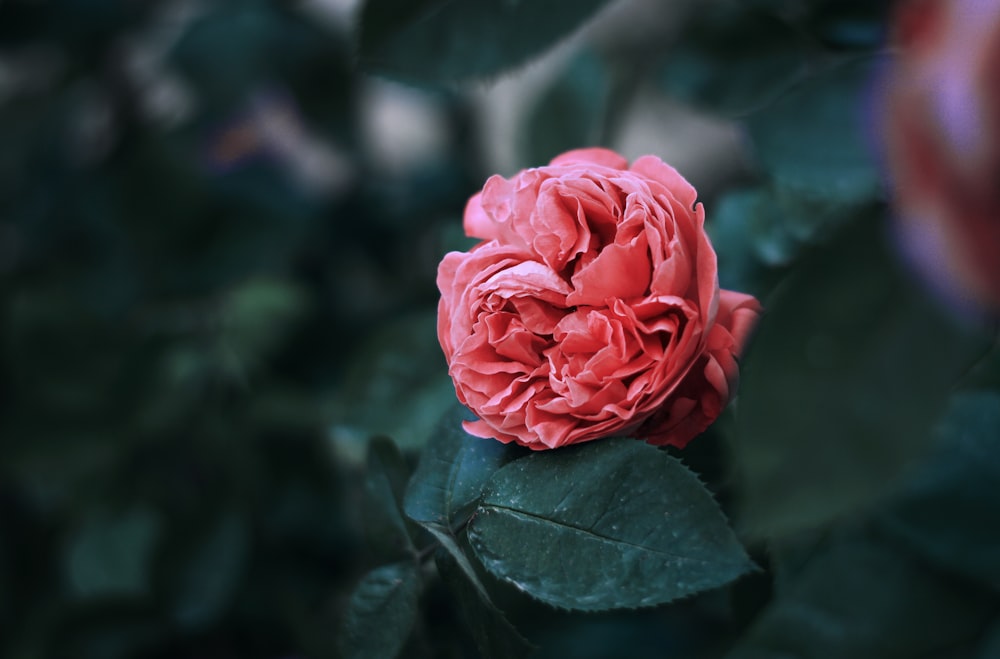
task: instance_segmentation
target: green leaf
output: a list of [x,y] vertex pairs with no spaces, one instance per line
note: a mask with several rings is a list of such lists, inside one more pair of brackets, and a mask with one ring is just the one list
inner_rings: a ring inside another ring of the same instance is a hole
[[456,403],[442,418],[424,450],[404,497],[404,510],[408,517],[424,525],[435,524],[446,529],[468,517],[486,482],[494,472],[523,451],[512,445],[506,445],[494,440],[471,436],[462,428],[461,421],[476,419],[467,409]]
[[524,450],[492,440],[470,436],[461,426],[462,421],[476,418],[463,406],[456,403],[442,418],[424,450],[404,497],[403,506],[407,516],[427,529],[450,555],[483,599],[489,601],[489,596],[469,560],[458,544],[453,528],[466,522],[491,474]]
[[441,577],[457,601],[458,608],[470,630],[483,659],[517,659],[529,656],[535,648],[511,624],[504,615],[488,598],[484,598],[481,591],[473,586],[450,552],[438,552],[434,558]]
[[406,523],[401,511],[401,503],[408,476],[408,471],[402,456],[394,443],[387,438],[377,437],[369,442],[365,480],[364,518],[365,522],[365,530],[375,549],[388,548],[390,553],[398,554],[401,549],[415,551]]
[[492,440],[474,437],[464,431],[460,422],[476,418],[463,406],[456,403],[441,419],[435,432],[425,448],[405,494],[403,504],[406,515],[429,531],[459,566],[469,582],[485,601],[489,601],[489,596],[469,560],[458,544],[453,528],[466,522],[488,479],[494,472],[524,450]]
[[811,246],[827,242],[859,215],[871,215],[877,205],[873,203],[852,204],[823,199],[772,183],[770,185],[735,189],[727,192],[710,208],[706,226],[718,256],[720,287],[751,293],[761,299],[771,292],[786,272]]
[[490,600],[489,594],[464,550],[460,546],[457,538],[452,531],[437,524],[429,523],[423,525],[435,538],[446,553],[450,555],[465,576],[467,581],[485,602]]
[[437,83],[467,78],[492,76],[516,66],[541,53],[578,27],[604,4],[607,0],[578,0],[572,3],[547,0],[367,0],[360,15],[360,57],[362,66],[368,70],[400,76],[410,80]]
[[773,182],[769,194],[768,203],[771,207],[771,212],[778,215],[787,235],[800,245],[813,244],[821,244],[829,240],[834,234],[860,215],[872,213],[880,205],[876,198],[835,198],[818,195],[813,191],[796,188]]
[[716,113],[733,116],[763,109],[807,71],[810,45],[800,32],[771,14],[747,9],[743,4],[728,8],[720,7],[698,14],[693,23],[682,30],[678,41],[666,49],[657,77],[668,94],[686,102]]
[[910,477],[881,519],[884,528],[891,534],[904,540],[923,557],[974,581],[987,584],[1000,592],[1000,524],[995,523],[1000,509],[1000,491],[996,488],[1000,480],[1000,395],[996,392],[977,392],[956,395],[940,429],[940,441],[936,450],[917,473]]
[[991,599],[969,585],[930,570],[921,562],[879,539],[858,533],[829,544],[818,552],[766,609],[731,655],[730,659],[776,659],[788,657],[809,657],[813,659],[852,657],[877,657],[881,659],[955,656],[948,651],[975,640],[996,610]]
[[879,222],[865,217],[823,251],[815,252],[796,269],[765,304],[767,310],[742,367],[737,439],[732,443],[737,471],[743,482],[743,523],[751,533],[775,536],[821,525],[877,497],[928,446],[930,426],[946,403],[948,391],[986,346],[987,338],[956,326],[897,268],[882,242]]
[[550,87],[538,98],[529,116],[526,128],[523,132],[525,161],[527,167],[549,162],[555,156],[571,149],[599,143],[603,117],[610,85],[610,81],[605,64],[593,50],[584,50],[567,64],[566,68]]
[[348,659],[390,659],[398,655],[404,646],[416,622],[421,585],[419,566],[413,562],[401,562],[380,567],[367,574],[353,591],[343,623],[340,641],[341,654]]
[[139,506],[116,516],[103,511],[88,518],[69,540],[67,548],[67,575],[75,593],[83,597],[136,596],[146,593],[149,586],[149,568],[153,550],[161,532],[162,520],[156,512]]
[[729,583],[754,568],[715,501],[696,476],[668,454],[634,439],[605,439],[574,447],[533,454],[503,467],[492,478],[467,532],[474,551],[490,572],[540,600],[554,606],[589,611],[657,605]]
[[370,491],[379,490],[380,497],[387,498],[401,506],[410,475],[410,471],[403,456],[395,443],[387,437],[375,437],[369,443],[367,460],[368,474],[371,482],[367,486]]
[[850,205],[860,205],[881,195],[880,177],[869,147],[865,140],[863,92],[872,79],[877,59],[867,58],[842,62],[806,79],[780,98],[764,112],[757,113],[749,117],[746,124],[755,151],[763,167],[779,184],[805,196]]

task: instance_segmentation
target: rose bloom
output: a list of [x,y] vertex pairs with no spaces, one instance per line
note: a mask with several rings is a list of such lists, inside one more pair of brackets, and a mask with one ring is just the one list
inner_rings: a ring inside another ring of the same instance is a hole
[[653,443],[682,447],[716,420],[733,393],[738,375],[737,357],[761,309],[754,297],[718,288],[716,256],[703,229],[704,212],[693,187],[672,168],[653,156],[641,157],[630,166],[620,155],[602,148],[566,152],[544,167],[522,171],[510,180],[494,175],[467,204],[463,221],[467,235],[483,240],[467,253],[451,252],[440,263],[437,281],[441,294],[437,331],[459,399],[480,418],[464,426],[469,433],[538,449],[554,448],[613,435],[639,437]]
[[1000,309],[1000,3],[995,0],[913,0],[900,4],[894,17],[892,41],[897,54],[887,77],[882,127],[903,247],[936,288],[962,304]]

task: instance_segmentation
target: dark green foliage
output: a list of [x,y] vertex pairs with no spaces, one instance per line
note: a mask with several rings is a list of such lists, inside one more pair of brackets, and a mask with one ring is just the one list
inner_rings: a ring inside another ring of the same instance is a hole
[[214,523],[214,527],[199,535],[186,553],[186,562],[181,570],[170,574],[170,588],[172,596],[172,612],[175,619],[184,626],[198,628],[216,622],[229,605],[246,567],[249,540],[245,521],[233,512]]
[[888,0],[748,0],[732,2],[728,4],[772,15],[788,23],[818,44],[835,51],[862,51],[877,48],[882,45],[885,39],[887,16],[893,3]]
[[777,577],[775,598],[730,657],[816,656],[941,657],[986,657],[996,650],[995,623],[1000,607],[995,585],[996,555],[994,525],[981,522],[996,515],[992,484],[995,480],[998,400],[995,393],[956,393],[938,430],[935,448],[916,469],[911,470],[894,493],[859,522],[857,518],[835,530],[787,538],[772,544],[772,557]]
[[493,574],[546,603],[559,607],[591,611],[656,605],[726,584],[752,569],[752,564],[709,493],[693,474],[670,455],[632,439],[608,439],[581,446],[528,456],[500,469],[489,481],[468,532],[479,559]]
[[[333,412],[336,434],[353,443],[363,442],[367,434],[378,434],[391,437],[406,449],[417,449],[427,441],[442,413],[455,403],[454,387],[447,375],[436,334],[436,316],[430,312],[412,316],[405,316],[387,324],[364,341],[350,360],[336,395]],[[393,409],[392,414],[386,414],[385,409]]]
[[602,124],[609,105],[614,99],[610,98],[611,84],[608,65],[593,51],[584,51],[569,62],[556,80],[536,102],[532,110],[523,139],[524,164],[529,167],[547,163],[556,156],[568,150],[585,146],[598,146],[605,136],[601,135]]
[[772,559],[778,577],[775,598],[740,644],[733,657],[773,657],[804,654],[817,657],[862,656],[897,657],[925,656],[956,657],[986,657],[996,650],[995,623],[1000,607],[996,594],[994,525],[980,523],[995,515],[991,472],[995,470],[997,399],[996,393],[956,393],[938,429],[935,448],[870,514],[831,531],[788,538],[772,544]]
[[747,188],[730,191],[715,202],[707,218],[706,227],[718,256],[720,287],[743,291],[763,298],[779,280],[783,270],[799,254],[800,244],[790,230],[788,221],[769,190],[762,188]]
[[[711,0],[706,6],[692,5],[685,25],[661,52],[655,76],[666,91],[675,98],[724,116],[774,115],[775,119],[791,118],[774,102],[786,92],[802,83],[810,85],[817,75],[844,56],[857,57],[877,51],[883,44],[888,2],[857,0]],[[849,94],[829,97],[830,107],[814,105],[812,109],[826,111],[858,99]],[[809,134],[809,139],[826,139],[821,129]],[[853,116],[847,115],[838,120],[853,121]],[[798,116],[798,122],[811,115]],[[795,134],[794,127],[787,136]]]
[[399,450],[391,440],[377,436],[369,443],[366,461],[365,496],[363,511],[365,522],[365,530],[371,544],[376,551],[392,556],[401,554],[404,550],[415,551],[408,527],[401,509],[403,492],[410,473]]
[[475,420],[474,416],[460,404],[453,403],[451,409],[443,416],[423,453],[404,500],[404,509],[410,518],[422,524],[431,524],[446,528],[462,523],[469,515],[481,493],[484,484],[493,473],[518,454],[523,454],[524,450],[512,445],[507,445],[469,435],[461,426],[462,420]]
[[463,406],[455,404],[442,418],[425,449],[405,495],[403,506],[407,516],[424,527],[442,547],[475,590],[488,606],[492,606],[490,599],[473,566],[459,544],[456,535],[466,524],[488,478],[498,469],[520,452],[519,448],[469,435],[461,426],[461,421],[474,418]]
[[489,599],[484,597],[469,579],[452,554],[448,552],[439,552],[435,559],[438,570],[456,600],[456,604],[475,641],[477,647],[484,659],[517,659],[529,656],[534,648],[511,624]]
[[738,473],[743,482],[743,524],[753,533],[772,537],[823,524],[857,508],[885,490],[928,447],[930,426],[944,407],[949,390],[988,345],[988,337],[957,327],[903,276],[882,243],[878,218],[866,218],[845,232],[826,249],[813,253],[766,301],[767,310],[743,367],[737,438],[733,443]]
[[[299,9],[265,2],[225,3],[183,15],[169,2],[139,4],[112,2],[3,3],[0,7],[0,351],[0,655],[15,657],[331,656],[343,599],[364,569],[364,532],[356,511],[365,480],[329,448],[328,431],[340,406],[331,399],[361,338],[374,332],[385,307],[349,305],[367,281],[367,296],[398,309],[400,300],[422,311],[433,302],[438,224],[416,221],[388,243],[389,252],[411,256],[386,258],[384,232],[370,230],[394,216],[395,190],[410,183],[376,173],[364,182],[386,192],[382,201],[369,199],[355,172],[365,156],[356,140],[355,89],[361,81],[350,60],[349,34]],[[258,111],[334,154],[346,177],[303,179],[300,155],[269,147],[251,118]],[[457,216],[467,195],[456,152],[441,156],[440,192],[424,205],[433,217]],[[428,374],[449,387],[438,353],[430,352]],[[375,451],[391,471],[389,453]]]
[[691,25],[681,32],[677,41],[665,51],[658,73],[666,91],[673,97],[718,114],[737,116],[765,109],[779,95],[808,74],[810,56],[815,55],[815,46],[790,24],[769,13],[728,7],[707,12],[698,12]]
[[446,83],[456,80],[495,75],[520,64],[550,47],[556,40],[570,33],[604,4],[607,0],[579,0],[569,3],[557,0],[421,0],[414,2],[395,0],[366,0],[361,14],[360,35],[361,64],[367,69],[425,83]]
[[955,397],[939,429],[936,450],[907,481],[888,506],[880,522],[889,534],[900,538],[929,561],[961,575],[974,582],[981,582],[1000,592],[1000,525],[985,521],[993,519],[1000,504],[995,486],[1000,476],[1000,395],[994,392],[962,393]]
[[149,591],[149,570],[152,554],[162,523],[153,511],[139,508],[113,517],[106,512],[98,512],[86,518],[67,543],[65,563],[66,576],[75,594],[80,598],[93,598],[143,595]]
[[973,656],[977,659],[987,659],[1000,653],[1000,620],[994,622],[987,632],[983,639],[983,642],[979,644],[978,650]]
[[351,596],[348,610],[344,621],[340,648],[344,657],[351,659],[391,659],[399,654],[411,632],[417,617],[421,585],[419,567],[411,562],[389,564],[376,569],[364,577]]
[[862,58],[837,62],[801,80],[763,111],[757,112],[747,119],[747,126],[754,149],[764,170],[782,186],[811,200],[816,199],[837,206],[859,206],[879,194],[880,180],[865,132],[865,109],[863,92],[872,79],[877,60]]
[[730,657],[737,658],[774,658],[792,656],[827,657],[884,657],[888,659],[919,656],[938,657],[962,657],[975,644],[988,622],[998,613],[998,603],[974,588],[929,569],[920,561],[874,535],[855,533],[831,542],[819,549],[793,579],[781,590]]

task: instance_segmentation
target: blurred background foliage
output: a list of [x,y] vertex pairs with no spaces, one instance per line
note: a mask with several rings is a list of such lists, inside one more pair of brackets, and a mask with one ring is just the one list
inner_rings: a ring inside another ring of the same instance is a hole
[[[940,508],[982,507],[969,520],[996,519],[995,467],[996,431],[997,357],[987,357],[967,382],[974,391],[942,434],[963,446],[885,508],[869,512],[885,484],[932,442],[926,429],[947,405],[936,385],[913,386],[928,353],[933,371],[950,374],[985,352],[989,341],[950,324],[885,254],[881,230],[886,203],[868,129],[869,93],[882,64],[888,3],[857,0],[443,2],[439,0],[197,1],[9,0],[0,3],[0,657],[338,657],[338,632],[351,590],[363,573],[401,554],[371,520],[372,473],[390,472],[398,496],[420,449],[455,398],[435,337],[435,266],[446,250],[467,248],[460,221],[465,202],[490,174],[541,164],[567,148],[604,143],[631,157],[652,152],[678,167],[699,188],[720,259],[722,285],[776,300],[746,374],[746,418],[725,418],[683,454],[732,515],[763,570],[729,588],[643,612],[580,616],[548,609],[491,580],[496,600],[544,657],[718,657],[754,622],[746,656],[769,656],[816,642],[799,617],[828,622],[823,656],[932,656],[998,646],[996,532],[967,528]],[[477,656],[458,601],[431,579],[404,656]],[[873,404],[882,415],[878,433],[905,432],[872,454],[866,425],[844,452],[828,448],[830,414],[870,418]],[[775,431],[788,391],[802,384],[797,415]],[[927,634],[885,646],[882,628],[901,638],[919,628]],[[841,581],[843,574],[877,574],[880,580]],[[880,325],[877,317],[888,299],[897,311]],[[732,446],[734,433],[765,440]],[[835,643],[854,638],[853,655]]]

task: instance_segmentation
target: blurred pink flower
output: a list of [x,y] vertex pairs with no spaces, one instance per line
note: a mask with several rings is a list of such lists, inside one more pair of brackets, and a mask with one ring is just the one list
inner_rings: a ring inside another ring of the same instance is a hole
[[960,304],[1000,310],[1000,0],[913,0],[899,4],[893,26],[893,45],[897,53],[888,77],[883,118],[883,129],[889,170],[904,249],[936,287]]

